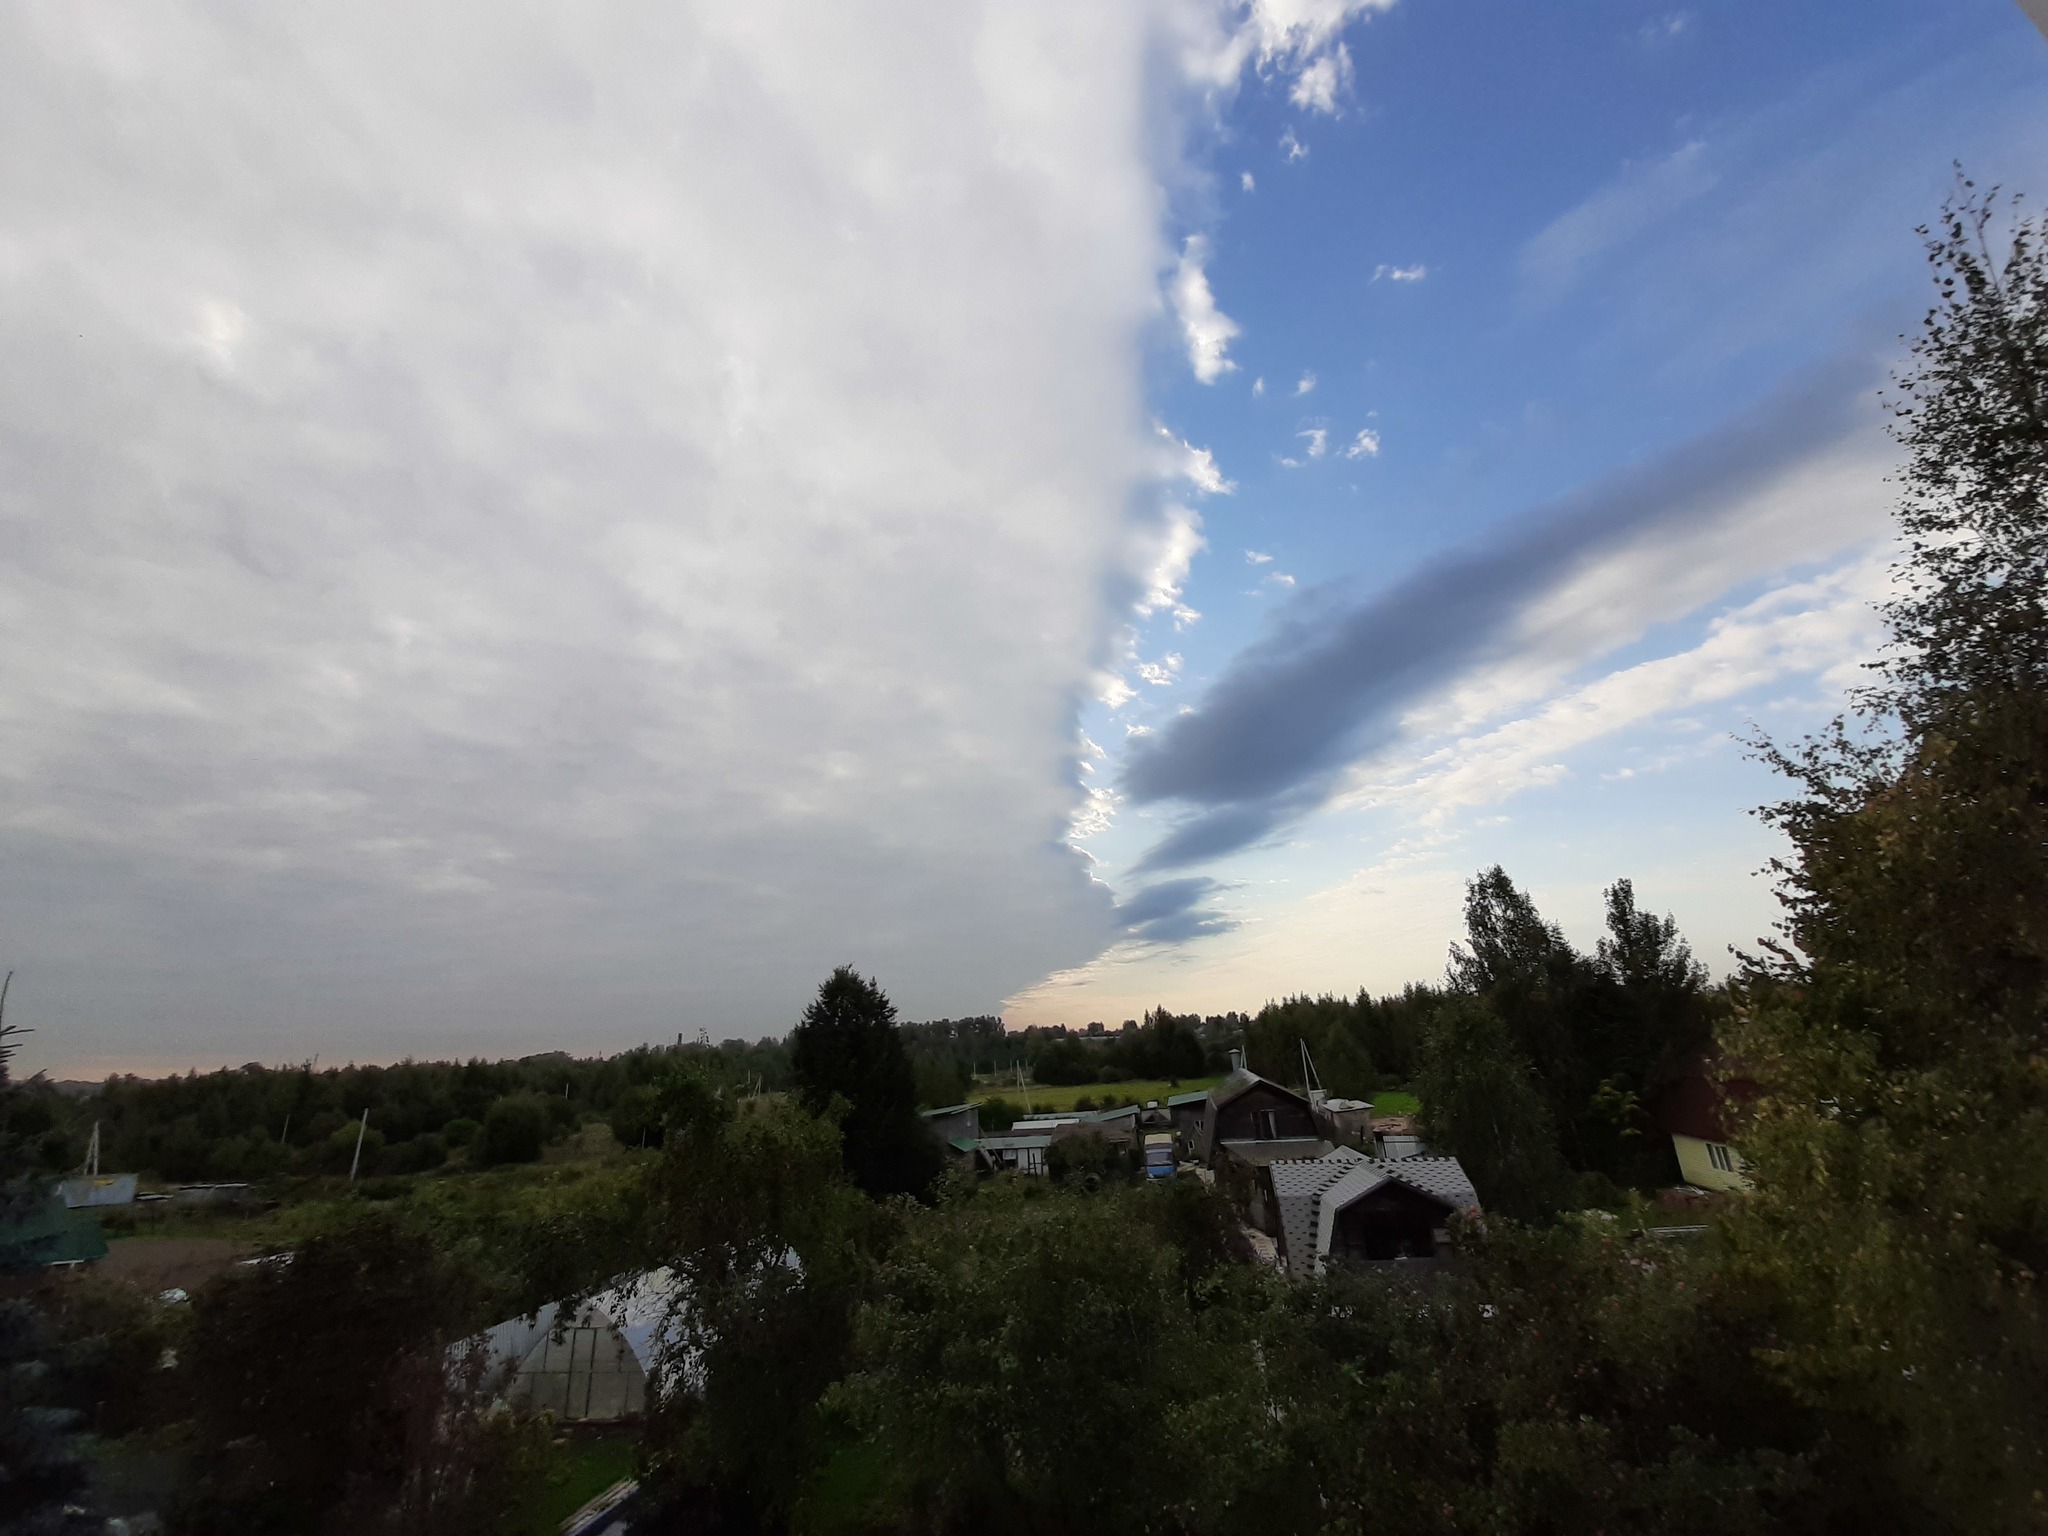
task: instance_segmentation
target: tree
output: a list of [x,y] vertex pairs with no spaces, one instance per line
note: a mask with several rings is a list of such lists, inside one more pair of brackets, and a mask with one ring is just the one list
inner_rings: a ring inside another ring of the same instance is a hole
[[1422,1107],[1422,1131],[1432,1147],[1460,1159],[1487,1209],[1528,1221],[1554,1211],[1562,1192],[1562,1172],[1552,1117],[1532,1074],[1498,1016],[1478,999],[1457,999],[1438,1010],[1425,1037],[1418,1086]]
[[479,1161],[486,1164],[528,1163],[538,1160],[545,1144],[548,1125],[547,1107],[538,1096],[528,1093],[501,1098],[491,1105],[475,1143]]
[[397,1495],[408,1465],[407,1381],[420,1375],[410,1363],[437,1354],[473,1309],[471,1280],[424,1231],[379,1214],[312,1237],[288,1255],[215,1281],[195,1298],[186,1376],[198,1444],[199,1477],[179,1522],[186,1528],[297,1531],[320,1529],[332,1511],[382,1508]]
[[835,1096],[846,1101],[840,1124],[845,1165],[855,1184],[873,1196],[924,1192],[940,1170],[943,1155],[917,1114],[915,1074],[895,1024],[895,1008],[877,985],[844,965],[835,970],[806,1009],[791,1038],[792,1073],[801,1102],[814,1116],[829,1113]]
[[1768,1299],[1769,1358],[1783,1382],[1827,1417],[1835,1442],[1864,1452],[1856,1474],[1889,1489],[1901,1519],[1959,1530],[2018,1529],[2037,1521],[2048,1474],[2048,1330],[2038,1286],[2048,1267],[2048,683],[2048,272],[2038,220],[2015,220],[1995,250],[2000,206],[1965,181],[1925,240],[1938,294],[1899,382],[1894,432],[1908,451],[1901,498],[1903,595],[1884,608],[1891,644],[1854,717],[1791,749],[1758,744],[1797,792],[1764,812],[1793,845],[1776,867],[1786,914],[1779,937],[1745,967],[1729,1041],[1763,1089],[1742,1142],[1759,1187],[1727,1225],[1735,1270]]
[[1248,1324],[1258,1308],[1191,1305],[1189,1277],[1208,1274],[1201,1193],[1139,1188],[1073,1196],[1032,1185],[952,1197],[921,1217],[884,1260],[860,1323],[857,1370],[831,1398],[853,1445],[872,1447],[879,1487],[854,1529],[1121,1532],[1308,1529],[1314,1514],[1310,1490],[1285,1476],[1288,1412],[1275,1403]]
[[[81,1437],[73,1433],[78,1414],[53,1402],[53,1376],[66,1361],[46,1317],[31,1297],[19,1296],[0,1300],[0,1528],[30,1532],[61,1529],[64,1499],[85,1482]],[[52,1199],[37,1168],[34,1147],[13,1124],[21,1093],[9,1070],[22,1029],[5,1021],[4,1008],[13,973],[0,980],[0,1226],[15,1230],[32,1221]]]

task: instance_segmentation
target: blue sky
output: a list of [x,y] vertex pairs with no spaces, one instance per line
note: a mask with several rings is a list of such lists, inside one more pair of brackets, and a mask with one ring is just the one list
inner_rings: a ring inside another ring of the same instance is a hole
[[1833,712],[1877,638],[1891,459],[1872,394],[1926,302],[1917,239],[1960,159],[1981,179],[2048,196],[2048,45],[2009,0],[1844,5],[1426,0],[896,0],[881,10],[829,0],[462,0],[197,9],[112,0],[0,12],[0,791],[0,951],[30,1068],[75,1076],[286,1060],[614,1050],[677,1033],[782,1034],[835,964],[876,974],[908,1016],[1117,1021],[1158,1002],[1207,1011],[1439,976],[1469,875],[1499,860],[1578,938],[1590,940],[1603,884],[1625,874],[1716,963],[1769,925],[1768,837],[1745,812],[1773,789],[1733,740],[1747,723],[1793,735]]
[[[1180,209],[1216,307],[1233,325],[1226,370],[1202,379],[1174,330],[1158,338],[1146,377],[1159,422],[1209,455],[1230,491],[1186,489],[1203,537],[1177,601],[1133,628],[1128,701],[1087,716],[1108,823],[1083,841],[1119,890],[1168,874],[1183,912],[1021,1000],[1023,1016],[1126,1015],[1154,999],[1180,1007],[1249,1006],[1296,989],[1390,988],[1440,971],[1464,875],[1499,859],[1584,941],[1598,924],[1600,887],[1619,874],[1678,916],[1712,965],[1766,930],[1774,911],[1759,868],[1773,847],[1746,812],[1773,788],[1733,740],[1751,726],[1793,735],[1831,714],[1875,636],[1863,617],[1885,531],[1887,446],[1872,434],[1875,389],[1926,301],[1916,226],[1940,204],[1958,159],[1978,178],[2029,189],[2048,148],[2047,49],[2014,5],[1882,4],[1843,9],[1762,4],[1526,6],[1400,3],[1345,28],[1351,80],[1328,113],[1297,102],[1284,70],[1248,84],[1201,147],[1207,179]],[[1338,696],[1402,666],[1391,650],[1424,626],[1410,607],[1329,668],[1287,670],[1356,610],[1461,550],[1476,560],[1449,582],[1472,597],[1390,700],[1369,709]],[[1277,799],[1190,801],[1179,763],[1201,751],[1229,758],[1314,716],[1359,726]],[[1660,499],[1692,497],[1644,537],[1626,512],[1531,578],[1527,553],[1490,568],[1527,520],[1602,494],[1653,515]],[[1153,849],[1216,804],[1227,852],[1162,862]],[[1577,581],[1582,622],[1546,635],[1513,628],[1514,610],[1559,600]],[[1735,462],[1709,473],[1693,459],[1733,432]],[[1420,718],[1488,688],[1453,720]],[[1473,635],[1488,615],[1508,626],[1488,644]],[[1737,483],[1688,491],[1703,471]],[[1773,454],[1764,484],[1739,482]]]

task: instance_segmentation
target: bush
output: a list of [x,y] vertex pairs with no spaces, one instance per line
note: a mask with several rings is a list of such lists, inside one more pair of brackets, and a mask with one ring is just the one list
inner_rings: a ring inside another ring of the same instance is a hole
[[450,1148],[470,1146],[481,1127],[477,1121],[464,1117],[449,1121],[444,1127],[442,1133],[446,1143]]
[[485,1164],[529,1163],[538,1160],[550,1129],[547,1105],[536,1095],[522,1094],[500,1098],[490,1107],[475,1145],[477,1160]]
[[642,1084],[627,1088],[619,1097],[610,1114],[608,1123],[615,1138],[624,1148],[661,1147],[663,1140],[663,1124],[659,1107],[659,1091],[653,1084]]
[[995,1096],[982,1101],[979,1106],[979,1121],[984,1134],[999,1134],[1008,1131],[1022,1112],[1020,1106],[1000,1096]]

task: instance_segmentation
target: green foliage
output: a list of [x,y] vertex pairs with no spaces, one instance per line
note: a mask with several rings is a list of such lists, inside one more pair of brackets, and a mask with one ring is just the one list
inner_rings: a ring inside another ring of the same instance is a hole
[[[1524,1067],[1545,1108],[1559,1159],[1581,1173],[1643,1186],[1668,1179],[1668,1147],[1642,1135],[1640,1103],[1687,1058],[1707,1045],[1718,1003],[1672,919],[1638,910],[1631,881],[1619,880],[1606,893],[1608,932],[1591,957],[1578,952],[1497,865],[1467,885],[1467,944],[1453,946],[1449,979],[1455,994],[1474,1000],[1505,1027],[1505,1050]],[[1424,1056],[1444,1066],[1445,1049],[1425,1044]],[[1473,1026],[1438,1020],[1432,1030]],[[1448,1124],[1449,1109],[1437,1112],[1440,1126]]]
[[1009,1130],[1023,1112],[1023,1107],[1001,1096],[995,1096],[979,1102],[979,1122],[984,1134],[1000,1134]]
[[183,1520],[190,1529],[234,1521],[239,1529],[291,1531],[307,1529],[315,1517],[366,1494],[394,1492],[405,1471],[406,1412],[394,1395],[407,1361],[453,1336],[473,1295],[464,1276],[421,1230],[377,1214],[309,1241],[291,1253],[215,1282],[194,1299],[187,1382],[204,1471]]
[[1163,1191],[1135,1189],[1090,1199],[1034,1190],[994,1189],[951,1200],[917,1222],[885,1262],[860,1322],[859,1368],[831,1399],[848,1436],[873,1437],[888,1481],[869,1517],[877,1527],[924,1530],[1280,1529],[1300,1503],[1281,1478],[1266,1376],[1242,1311],[1190,1305],[1181,1252],[1159,1229],[1170,1213]]
[[1323,1086],[1336,1095],[1370,1100],[1383,1081],[1406,1081],[1418,1067],[1421,1036],[1442,998],[1436,989],[1412,984],[1401,995],[1375,999],[1363,991],[1355,998],[1295,996],[1267,1005],[1243,1032],[1248,1064],[1263,1077],[1299,1086],[1302,1078],[1300,1048],[1306,1043]]
[[1549,1109],[1499,1015],[1477,999],[1455,999],[1438,1011],[1425,1042],[1418,1086],[1423,1107],[1421,1130],[1432,1148],[1459,1158],[1487,1209],[1531,1221],[1554,1210],[1563,1193],[1563,1169]]
[[1133,1159],[1124,1148],[1097,1133],[1062,1138],[1054,1142],[1047,1152],[1047,1174],[1054,1184],[1072,1183],[1077,1187],[1092,1190],[1109,1183],[1126,1182],[1136,1176],[1137,1169]]
[[[1832,1493],[1809,1475],[1812,1429],[1789,1396],[1771,1386],[1751,1357],[1748,1338],[1704,1257],[1601,1221],[1531,1233],[1489,1217],[1486,1232],[1460,1233],[1461,1271],[1422,1292],[1372,1276],[1342,1274],[1301,1300],[1291,1408],[1305,1416],[1305,1471],[1319,1491],[1322,1530],[1552,1531],[1729,1532],[1826,1527],[1815,1506]],[[1853,1510],[1858,1493],[1851,1488],[1834,1496]]]
[[840,1126],[846,1168],[856,1184],[874,1196],[924,1192],[940,1170],[943,1155],[916,1112],[916,1080],[896,1025],[894,1007],[875,983],[842,966],[824,982],[791,1037],[791,1075],[804,1106],[815,1116],[827,1113],[836,1097],[846,1103]]
[[489,1107],[474,1146],[476,1160],[484,1165],[533,1162],[539,1158],[546,1142],[549,1128],[548,1105],[536,1095],[522,1094],[499,1099]]
[[863,1254],[892,1219],[845,1183],[837,1126],[792,1104],[754,1101],[736,1109],[699,1079],[683,1075],[670,1084],[664,1098],[666,1133],[660,1161],[651,1169],[649,1225],[664,1261],[680,1275],[691,1304],[679,1318],[667,1368],[681,1387],[660,1406],[652,1431],[659,1469],[673,1483],[715,1490],[719,1502],[764,1517],[781,1513],[825,1458],[817,1400],[843,1369]]
[[[172,1181],[263,1179],[281,1175],[333,1172],[330,1142],[338,1128],[356,1124],[367,1106],[378,1151],[365,1147],[363,1174],[408,1172],[438,1165],[448,1147],[468,1146],[492,1105],[502,1098],[532,1093],[545,1102],[550,1127],[558,1131],[592,1119],[609,1120],[622,1099],[654,1082],[673,1065],[687,1062],[718,1085],[778,1091],[788,1086],[788,1051],[779,1041],[728,1041],[713,1045],[641,1048],[603,1059],[574,1059],[557,1052],[516,1061],[449,1063],[404,1062],[390,1066],[268,1068],[252,1063],[237,1069],[151,1081],[113,1077],[96,1094],[73,1098],[41,1083],[23,1085],[34,1116],[47,1127],[36,1134],[37,1153],[49,1167],[75,1167],[94,1121],[101,1123],[105,1167],[149,1173]],[[413,1144],[429,1134],[442,1137],[442,1150]]]
[[1854,1474],[1885,1491],[1904,1519],[1968,1530],[2036,1529],[2048,1475],[2048,1328],[2038,1288],[2048,1255],[2048,651],[2048,410],[2041,393],[2048,338],[2048,275],[2037,221],[2013,226],[2001,260],[1991,249],[1997,209],[1965,183],[1928,242],[1939,294],[1903,380],[1896,432],[1909,451],[1900,517],[1909,541],[1900,597],[1885,610],[1894,643],[1863,706],[1861,734],[1842,725],[1794,749],[1761,748],[1799,792],[1765,813],[1790,839],[1794,855],[1778,866],[1787,913],[1782,941],[1746,968],[1729,1044],[1763,1089],[1742,1140],[1759,1188],[1728,1222],[1733,1270],[1754,1289],[1769,1330],[1765,1358],[1783,1383],[1865,1458]]

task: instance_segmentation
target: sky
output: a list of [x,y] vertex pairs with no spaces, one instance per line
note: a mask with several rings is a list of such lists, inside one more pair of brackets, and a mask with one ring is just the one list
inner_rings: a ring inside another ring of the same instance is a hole
[[0,12],[0,944],[26,1069],[83,1077],[236,1063],[608,1051],[679,1034],[780,1035],[834,964],[873,973],[912,1019],[1002,1011],[1013,1024],[1123,1020],[1155,1005],[1209,1012],[1440,976],[1468,877],[1499,861],[1575,939],[1591,941],[1605,884],[1627,875],[1717,969],[1771,923],[1770,836],[1747,812],[1774,790],[1738,737],[1799,734],[1834,713],[1877,643],[1893,458],[1876,394],[1927,301],[1918,237],[1955,172],[2038,194],[2048,146],[2048,45],[2009,0],[1821,5],[1473,0],[1054,0],[972,3],[156,5],[25,1]]

